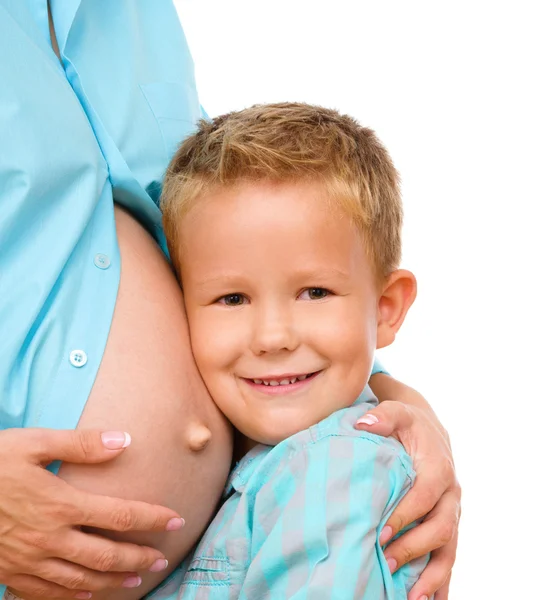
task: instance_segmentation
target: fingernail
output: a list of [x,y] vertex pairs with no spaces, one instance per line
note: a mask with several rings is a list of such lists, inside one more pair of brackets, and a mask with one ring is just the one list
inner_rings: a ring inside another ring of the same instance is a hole
[[168,566],[168,560],[164,559],[157,559],[152,565],[149,569],[150,572],[159,572],[166,569]]
[[102,443],[106,448],[111,449],[120,449],[128,447],[131,442],[131,438],[128,432],[109,431],[111,432],[105,432],[101,434]]
[[75,597],[76,599],[81,600],[88,600],[92,597],[92,593],[90,592],[80,592],[75,595]]
[[392,536],[392,528],[389,526],[385,526],[382,530],[382,531],[379,538],[379,544],[382,545],[386,543]]
[[365,424],[370,426],[375,424],[378,423],[378,418],[375,416],[371,414],[367,414],[357,420],[356,424]]
[[391,573],[393,573],[395,570],[397,566],[397,561],[393,558],[388,558],[387,561],[387,563]]
[[173,518],[168,521],[166,528],[167,531],[173,531],[178,530],[184,527],[186,521],[182,518]]
[[127,588],[135,588],[140,586],[142,582],[142,581],[141,577],[137,576],[130,576],[123,581],[122,586],[122,587]]
[[428,600],[428,597],[424,595],[422,596],[417,600]]

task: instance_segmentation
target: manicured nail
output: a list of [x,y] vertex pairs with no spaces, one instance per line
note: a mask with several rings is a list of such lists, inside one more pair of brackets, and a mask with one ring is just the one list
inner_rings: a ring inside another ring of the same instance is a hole
[[122,587],[127,588],[135,588],[140,586],[142,582],[142,581],[141,577],[137,576],[130,576],[123,581],[122,586]]
[[428,597],[424,595],[422,596],[417,600],[428,600]]
[[111,431],[109,432],[105,432],[101,434],[102,443],[106,448],[111,449],[120,449],[125,448],[129,446],[131,442],[131,438],[128,432],[123,432]]
[[392,536],[392,528],[389,526],[385,526],[382,531],[379,538],[379,543],[380,545],[384,545]]
[[393,558],[388,558],[387,561],[387,563],[391,573],[393,573],[395,570],[397,566],[397,561]]
[[76,599],[81,600],[88,600],[92,597],[92,593],[90,592],[80,592],[75,595],[75,597]]
[[182,518],[173,518],[168,521],[166,528],[167,531],[173,531],[178,530],[184,527],[186,521]]
[[157,559],[152,565],[149,569],[150,572],[159,572],[166,569],[168,566],[168,560],[164,559]]
[[357,420],[356,424],[363,424],[371,426],[377,423],[378,423],[378,418],[375,416],[371,414],[367,414]]

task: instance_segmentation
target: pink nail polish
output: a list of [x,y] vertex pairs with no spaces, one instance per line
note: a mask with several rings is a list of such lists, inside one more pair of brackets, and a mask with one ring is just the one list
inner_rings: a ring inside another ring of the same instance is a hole
[[135,588],[140,586],[142,582],[142,581],[141,577],[137,576],[132,576],[128,577],[122,582],[122,587],[127,588]]
[[131,438],[128,432],[109,431],[111,432],[103,432],[101,435],[101,439],[104,446],[109,449],[120,449],[128,447],[131,442]]
[[367,414],[357,420],[356,424],[363,424],[371,426],[377,423],[378,423],[378,418],[375,416],[371,414]]
[[387,561],[387,563],[391,573],[393,573],[395,570],[397,566],[397,562],[396,560],[392,558],[388,558]]
[[182,518],[173,518],[168,521],[166,528],[167,531],[173,531],[178,530],[184,527],[186,521]]
[[392,536],[392,528],[389,526],[385,526],[382,530],[382,531],[379,538],[379,544],[382,545],[386,543]]
[[92,597],[92,593],[90,592],[77,592],[79,593],[75,594],[75,598],[79,600],[88,600]]
[[151,566],[149,569],[150,572],[159,572],[167,568],[169,563],[168,564],[168,560],[164,559],[157,559]]

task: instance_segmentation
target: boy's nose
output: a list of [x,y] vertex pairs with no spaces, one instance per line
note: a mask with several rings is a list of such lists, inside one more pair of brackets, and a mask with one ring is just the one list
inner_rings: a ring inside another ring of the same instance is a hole
[[265,353],[275,353],[283,350],[292,351],[298,346],[298,338],[294,324],[289,316],[281,312],[274,311],[269,314],[260,314],[254,329],[252,341],[252,349],[255,354],[259,355]]

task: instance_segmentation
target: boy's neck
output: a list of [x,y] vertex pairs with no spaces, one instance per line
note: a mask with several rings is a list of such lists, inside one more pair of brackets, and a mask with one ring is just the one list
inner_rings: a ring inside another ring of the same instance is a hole
[[234,441],[233,462],[234,464],[240,460],[253,448],[259,443],[247,437],[240,432],[234,428]]

